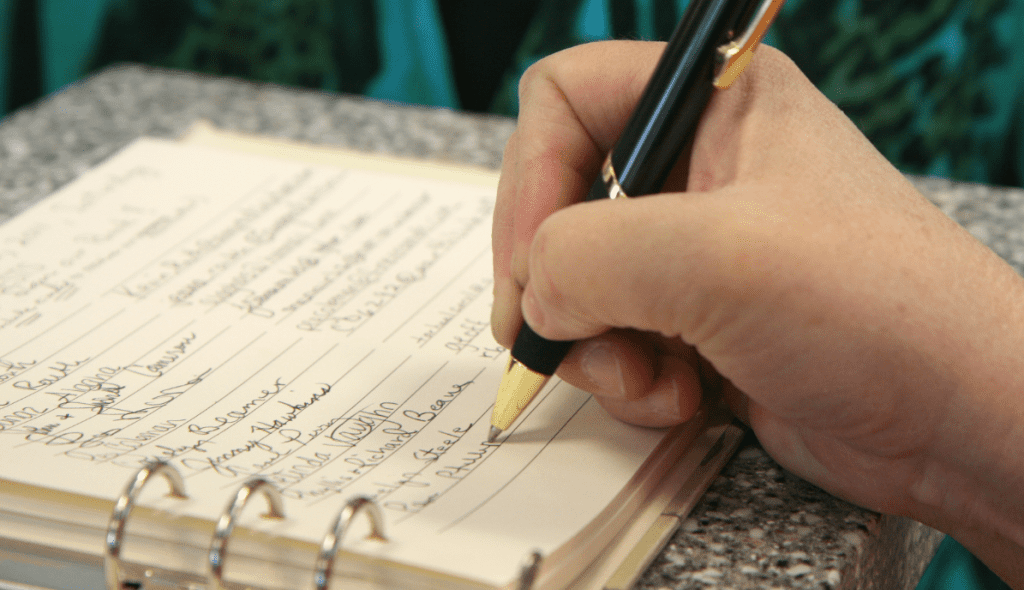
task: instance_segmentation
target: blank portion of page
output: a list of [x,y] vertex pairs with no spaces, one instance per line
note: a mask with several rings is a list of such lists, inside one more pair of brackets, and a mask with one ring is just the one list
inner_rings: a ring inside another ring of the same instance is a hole
[[490,336],[491,273],[490,230],[494,188],[389,174],[316,166],[146,139],[0,228],[0,449],[4,479],[113,500],[133,471],[150,459],[164,459],[180,469],[192,499],[171,509],[214,520],[234,490],[253,474],[276,482],[286,500],[287,521],[263,527],[272,532],[317,543],[345,499],[359,493],[374,497],[385,513],[390,543],[360,545],[359,550],[500,585],[514,576],[522,557],[535,548],[550,552],[576,533],[614,498],[664,435],[611,421],[585,394],[555,380],[504,439],[487,444],[489,413],[507,354]]

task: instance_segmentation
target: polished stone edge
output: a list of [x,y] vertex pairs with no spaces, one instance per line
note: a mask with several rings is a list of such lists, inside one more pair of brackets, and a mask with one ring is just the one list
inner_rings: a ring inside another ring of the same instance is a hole
[[844,583],[839,589],[887,590],[895,588],[913,590],[933,557],[945,535],[911,519],[882,515],[874,521],[875,527],[860,550],[862,557],[852,562],[850,570],[844,573]]

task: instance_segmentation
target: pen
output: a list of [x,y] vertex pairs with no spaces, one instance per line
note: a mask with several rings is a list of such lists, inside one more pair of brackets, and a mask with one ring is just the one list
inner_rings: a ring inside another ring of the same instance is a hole
[[[604,162],[601,172],[585,200],[625,198],[659,192],[672,168],[692,140],[696,127],[715,88],[726,89],[739,75],[750,61],[756,48],[785,0],[691,0],[670,39],[630,119]],[[488,440],[492,442],[515,421],[553,374],[572,345],[572,341],[550,341],[538,335],[524,322],[516,338],[498,392],[492,415]]]

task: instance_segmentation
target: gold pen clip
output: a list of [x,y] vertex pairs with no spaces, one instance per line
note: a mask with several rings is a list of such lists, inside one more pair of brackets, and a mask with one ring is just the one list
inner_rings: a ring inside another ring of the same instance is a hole
[[718,64],[713,83],[716,88],[721,89],[727,88],[735,81],[752,59],[754,51],[761,41],[782,7],[784,0],[763,0],[755,15],[745,31],[729,43],[718,48]]

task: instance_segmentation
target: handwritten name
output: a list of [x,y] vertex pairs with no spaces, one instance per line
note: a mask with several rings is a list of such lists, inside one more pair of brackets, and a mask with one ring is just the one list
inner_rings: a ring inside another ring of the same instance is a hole
[[358,448],[352,454],[344,458],[344,462],[351,466],[348,472],[357,475],[363,475],[384,462],[402,447],[420,431],[416,430],[409,430],[397,421],[387,420],[381,428],[381,432],[390,437],[381,444],[366,449]]
[[0,432],[7,432],[22,424],[46,413],[49,409],[38,409],[33,406],[24,406],[19,409],[14,411],[9,411],[0,417]]
[[426,324],[426,330],[413,337],[418,345],[423,346],[462,313],[472,303],[480,297],[494,281],[486,279],[468,287],[462,291],[459,299],[447,308],[439,312],[440,318],[435,322]]
[[385,401],[380,403],[377,407],[360,410],[353,416],[342,419],[338,425],[331,431],[327,438],[331,441],[328,445],[349,448],[353,447],[368,436],[379,426],[387,421],[399,407],[398,403]]
[[118,410],[121,415],[117,418],[120,420],[137,420],[152,412],[159,410],[171,403],[179,397],[187,393],[190,389],[204,380],[212,373],[213,368],[204,371],[184,383],[163,389],[156,395],[150,399],[143,402],[142,406],[134,409]]
[[266,303],[272,298],[283,291],[297,279],[320,263],[320,259],[313,257],[304,257],[297,261],[284,271],[282,276],[258,293],[252,291],[238,303],[232,303],[236,308],[243,309],[247,313],[258,317],[269,318],[274,317],[275,312],[265,307]]
[[159,358],[153,359],[148,364],[133,364],[126,367],[126,370],[142,376],[155,378],[163,376],[165,370],[184,357],[187,351],[197,338],[196,333],[192,332],[187,335],[182,337],[180,341],[165,350]]
[[[240,446],[234,447],[220,454],[194,458],[190,457],[181,460],[181,465],[195,471],[203,471],[212,469],[214,473],[222,477],[231,478],[249,475],[260,470],[266,465],[271,464],[284,455],[271,445],[257,440],[248,440]],[[229,465],[228,462],[238,457],[249,454],[255,451],[260,451],[268,455],[264,461],[254,462],[251,466]]]
[[[11,381],[25,371],[35,366],[37,361],[33,360],[29,361],[11,361],[0,357],[0,384]],[[5,404],[0,404],[0,407],[4,407]]]
[[460,322],[459,328],[460,332],[453,335],[445,344],[446,348],[453,351],[457,354],[468,348],[475,350],[479,350],[479,348],[471,343],[489,327],[489,322],[480,320],[466,319]]
[[51,364],[46,368],[49,374],[37,380],[23,380],[14,382],[12,386],[19,389],[34,391],[38,391],[53,386],[90,360],[87,356],[85,359],[74,361],[58,361]]
[[462,480],[487,457],[491,455],[495,449],[501,445],[501,442],[492,442],[482,441],[478,447],[467,452],[462,455],[461,459],[457,460],[454,464],[446,465],[435,472],[437,476],[448,479]]
[[246,418],[249,414],[268,400],[284,390],[286,385],[279,377],[270,388],[263,390],[238,408],[227,412],[222,416],[217,416],[212,419],[212,424],[191,423],[187,428],[190,433],[202,436],[209,436],[223,428],[228,427]]
[[473,380],[464,383],[453,385],[451,389],[431,403],[426,411],[404,410],[403,415],[407,418],[421,422],[429,422],[436,418],[439,412],[449,404],[470,385],[474,382]]
[[322,477],[302,488],[294,486],[285,488],[286,482],[277,481],[274,474],[267,474],[268,479],[280,487],[281,495],[286,498],[300,500],[308,500],[342,494],[355,477],[343,475],[328,477]]
[[302,481],[329,463],[332,458],[332,453],[324,451],[318,451],[308,455],[299,455],[286,467],[263,474],[280,487],[297,484]]
[[101,438],[96,438],[82,442],[79,446],[84,449],[88,449],[98,446],[122,452],[130,452],[138,449],[170,432],[175,430],[186,422],[185,418],[171,418],[151,425],[147,428],[130,436],[114,437],[123,430],[119,428],[107,432],[108,436]]
[[439,433],[445,437],[439,444],[429,448],[422,448],[414,452],[414,458],[429,463],[435,462],[441,459],[468,431],[473,426],[470,424],[466,427],[456,427],[452,428],[447,431],[439,431]]
[[157,445],[153,448],[158,449],[158,453],[151,455],[150,459],[158,459],[171,460],[185,453],[192,451],[205,453],[208,451],[203,447],[211,441],[202,438],[194,443],[174,447],[170,447],[163,445]]
[[252,433],[261,432],[269,434],[279,430],[286,425],[297,418],[300,413],[317,402],[328,394],[331,390],[330,384],[322,384],[320,391],[312,394],[308,401],[296,404],[278,400],[279,403],[290,409],[287,412],[271,422],[262,421],[258,422],[250,427]]

